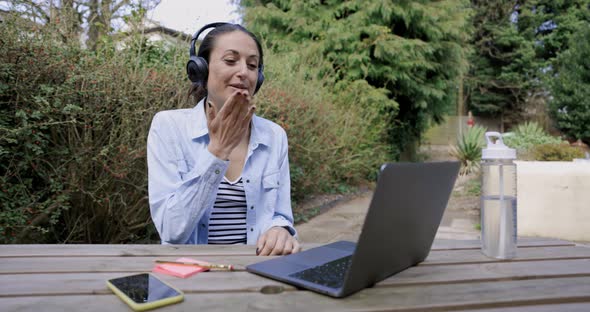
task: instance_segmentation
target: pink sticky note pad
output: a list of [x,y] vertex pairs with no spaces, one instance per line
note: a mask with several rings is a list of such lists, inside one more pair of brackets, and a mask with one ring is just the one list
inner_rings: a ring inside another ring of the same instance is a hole
[[[195,266],[191,266],[174,264],[159,264],[154,267],[153,272],[161,273],[179,277],[184,278],[188,277],[200,272],[209,270],[208,268],[204,268]],[[200,261],[195,260],[190,258],[179,258],[174,261],[182,262],[197,263],[201,263],[206,264],[206,262]]]

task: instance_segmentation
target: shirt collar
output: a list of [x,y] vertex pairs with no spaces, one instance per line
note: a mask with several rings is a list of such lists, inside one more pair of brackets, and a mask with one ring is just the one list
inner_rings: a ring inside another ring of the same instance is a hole
[[[252,127],[250,139],[250,145],[256,147],[260,144],[267,146],[271,145],[272,136],[272,132],[269,127],[264,127],[265,120],[263,118],[259,117],[254,114],[252,121]],[[204,98],[193,108],[196,121],[191,128],[192,135],[190,136],[194,139],[197,139],[203,136],[208,135],[207,121],[204,108]]]

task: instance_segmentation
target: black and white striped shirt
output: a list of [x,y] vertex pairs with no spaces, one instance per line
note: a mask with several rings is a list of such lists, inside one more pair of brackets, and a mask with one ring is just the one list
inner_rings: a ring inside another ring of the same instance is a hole
[[208,244],[246,244],[247,240],[247,234],[246,216],[247,210],[245,193],[241,176],[236,182],[229,182],[225,176],[219,187],[217,197],[209,220],[208,239]]

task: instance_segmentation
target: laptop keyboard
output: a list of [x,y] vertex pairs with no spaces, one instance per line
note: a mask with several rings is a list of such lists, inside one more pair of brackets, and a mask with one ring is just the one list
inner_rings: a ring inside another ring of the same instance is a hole
[[350,255],[321,265],[291,274],[289,276],[317,284],[333,288],[340,288],[343,286],[345,275],[351,263],[352,255]]

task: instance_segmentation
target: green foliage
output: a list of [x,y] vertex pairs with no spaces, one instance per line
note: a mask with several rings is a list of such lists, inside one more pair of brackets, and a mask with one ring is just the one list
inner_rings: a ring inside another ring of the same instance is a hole
[[557,68],[558,73],[552,80],[550,85],[551,87],[552,99],[550,103],[550,109],[552,116],[556,121],[558,128],[570,138],[590,141],[590,27],[587,23],[582,29],[572,37],[569,50],[565,51],[558,57]]
[[477,196],[481,195],[481,179],[473,179],[469,181],[466,186],[466,190],[467,194],[473,196]]
[[519,136],[536,137],[547,135],[543,128],[536,122],[529,122],[527,121],[526,123],[520,124],[516,127],[514,132]]
[[477,175],[469,176],[463,186],[458,188],[456,187],[453,191],[453,195],[459,197],[475,196],[476,197],[481,195],[481,176]]
[[450,111],[455,102],[458,77],[465,69],[464,53],[466,37],[466,17],[469,12],[466,1],[460,0],[432,1],[370,1],[360,0],[338,1],[316,1],[288,0],[254,1],[244,0],[240,3],[246,7],[245,19],[249,27],[264,38],[274,53],[295,52],[301,54],[301,61],[298,65],[309,69],[310,75],[330,78],[323,80],[323,87],[333,90],[336,103],[345,107],[359,105],[384,117],[386,128],[386,141],[391,148],[392,156],[397,158],[406,147],[418,142],[431,120],[440,122],[446,112]]
[[450,155],[458,159],[461,163],[460,175],[463,175],[478,171],[480,165],[482,148],[485,146],[485,140],[484,136],[486,129],[480,125],[476,125],[457,138],[457,145],[451,146]]
[[474,20],[475,31],[473,39],[474,53],[471,58],[472,68],[466,84],[468,88],[469,99],[468,108],[479,114],[501,116],[503,123],[513,124],[521,120],[529,101],[545,97],[549,82],[555,74],[558,67],[555,62],[558,54],[568,49],[569,37],[590,22],[590,0],[555,1],[551,0],[532,0],[516,2],[498,0],[486,1],[471,1],[476,13]]
[[373,179],[377,168],[386,160],[387,150],[382,142],[383,125],[374,121],[380,117],[373,111],[364,109],[363,105],[352,105],[346,108],[340,107],[333,102],[333,94],[326,89],[315,87],[325,82],[310,76],[305,67],[297,68],[296,64],[300,62],[300,58],[294,53],[285,53],[269,57],[265,65],[265,75],[268,80],[257,96],[257,105],[260,115],[275,121],[287,131],[289,142],[289,154],[291,170],[292,198],[298,202],[311,194],[345,191],[342,185],[353,185],[368,179]]
[[514,2],[501,0],[492,0],[488,1],[471,1],[475,14],[473,18],[474,32],[471,42],[473,46],[473,52],[470,56],[471,67],[466,79],[466,86],[469,97],[468,107],[477,115],[500,116],[508,120],[517,119],[528,96],[527,91],[530,87],[530,81],[527,77],[532,69],[532,63],[534,56],[533,43],[527,40],[519,33],[517,25],[510,18],[514,11]]
[[[0,243],[122,243],[155,242],[158,238],[150,218],[147,196],[146,139],[152,117],[157,111],[195,106],[187,98],[189,83],[184,72],[188,42],[176,48],[150,43],[137,34],[124,39],[123,49],[117,49],[113,40],[105,37],[95,51],[84,50],[76,43],[59,40],[50,26],[41,29],[17,19],[6,18],[0,26],[3,35],[0,48]],[[282,125],[288,133],[293,199],[299,201],[317,193],[346,191],[346,187],[375,177],[379,165],[387,160],[388,150],[383,143],[384,129],[382,116],[365,106],[383,93],[373,90],[369,98],[362,84],[351,84],[349,89],[341,92],[349,95],[349,106],[337,105],[331,89],[314,87],[325,84],[326,78],[317,78],[297,65],[301,60],[297,54],[275,56],[270,52],[265,64],[267,79],[256,99],[260,114]]]
[[307,222],[312,218],[316,216],[320,213],[320,209],[318,207],[314,207],[316,208],[313,208],[308,211],[304,211],[298,212],[294,214],[294,220],[295,224],[298,224]]
[[[132,45],[127,49],[115,51],[114,46],[105,45],[95,53],[81,48],[77,42],[64,43],[50,25],[42,29],[16,18],[7,17],[0,26],[3,37],[0,46],[0,185],[0,239],[1,243],[20,242],[32,242],[117,243],[147,241],[155,235],[147,204],[147,192],[145,142],[151,116],[163,107],[173,107],[182,102],[185,92],[178,73],[184,62],[182,58],[167,64],[153,62]],[[153,46],[152,53],[172,53]]]
[[[568,49],[569,39],[572,34],[579,32],[582,27],[590,22],[590,0],[561,0],[557,1],[553,0],[529,0],[524,2],[517,9],[518,15],[517,20],[519,32],[528,41],[534,43],[534,53],[535,57],[533,67],[535,71],[529,79],[539,78],[543,78],[544,73],[547,69],[551,70],[559,53]],[[541,79],[536,83],[544,83]]]
[[525,122],[525,123],[518,125],[514,131],[509,135],[505,134],[503,138],[504,143],[508,146],[522,151],[526,151],[537,145],[548,144],[558,144],[563,143],[563,140],[550,135],[536,122]]
[[534,147],[533,151],[534,159],[540,161],[571,161],[575,158],[584,158],[584,152],[580,149],[576,147],[571,146],[568,144],[542,144]]

